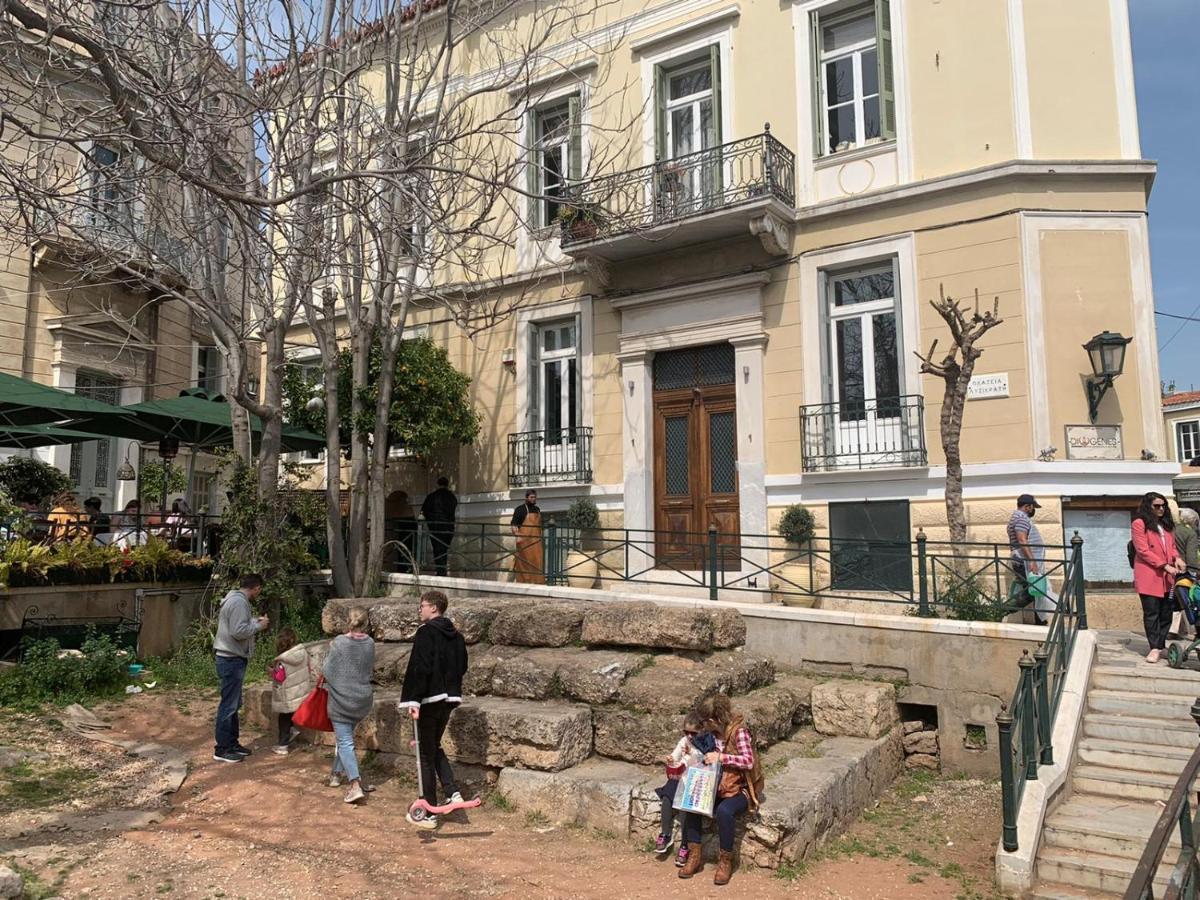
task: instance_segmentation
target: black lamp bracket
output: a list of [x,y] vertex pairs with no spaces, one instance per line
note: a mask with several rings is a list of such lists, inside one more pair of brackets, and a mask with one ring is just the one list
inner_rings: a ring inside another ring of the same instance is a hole
[[1100,403],[1107,392],[1113,385],[1114,376],[1110,375],[1100,375],[1087,378],[1086,385],[1088,402],[1089,420],[1092,424],[1096,423]]

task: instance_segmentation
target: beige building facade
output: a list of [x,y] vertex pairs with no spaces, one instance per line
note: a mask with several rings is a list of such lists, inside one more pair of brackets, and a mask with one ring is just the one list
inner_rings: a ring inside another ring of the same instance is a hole
[[[1000,542],[1018,493],[1037,495],[1044,539],[1086,538],[1089,580],[1128,578],[1117,512],[1148,489],[1170,493],[1174,471],[1161,418],[1146,205],[1156,166],[1141,157],[1126,0],[939,2],[935,0],[796,0],[789,5],[670,0],[618,6],[602,29],[547,51],[544,77],[531,79],[522,127],[531,191],[528,227],[514,237],[519,271],[505,278],[523,302],[503,323],[470,338],[435,313],[411,318],[467,373],[484,424],[480,440],[447,463],[465,521],[499,522],[531,485],[551,515],[582,495],[594,499],[607,526],[662,532],[772,533],[784,508],[799,503],[815,512],[820,536],[908,541],[919,528],[934,540],[948,536],[943,503],[945,468],[939,430],[943,385],[920,371],[919,354],[948,349],[949,330],[929,305],[941,292],[998,310],[1003,322],[984,337],[961,433],[970,539]],[[1086,382],[1094,375],[1084,345],[1104,330],[1129,338],[1123,368],[1091,416]],[[417,503],[438,473],[398,462],[390,478]],[[623,115],[629,117],[622,163],[595,172],[591,164]]]

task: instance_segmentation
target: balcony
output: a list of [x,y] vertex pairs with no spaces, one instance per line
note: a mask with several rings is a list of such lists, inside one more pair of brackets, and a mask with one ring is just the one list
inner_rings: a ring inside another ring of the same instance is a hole
[[922,395],[904,395],[896,397],[801,406],[800,414],[804,473],[883,468],[922,467],[928,464],[924,430],[924,408]]
[[758,135],[628,171],[594,178],[575,187],[560,216],[562,249],[566,254],[615,260],[669,250],[681,246],[751,234],[759,237],[767,251],[779,256],[790,252],[789,239],[795,204],[795,155],[771,135],[768,129]]
[[593,429],[589,427],[577,427],[566,429],[513,433],[508,436],[509,480],[510,487],[532,487],[556,484],[586,484],[592,481],[591,457]]
[[192,257],[186,242],[161,230],[149,226],[136,215],[133,201],[92,203],[85,200],[57,202],[52,208],[36,210],[33,220],[37,238],[45,246],[65,255],[103,258],[110,262],[171,273],[185,278],[189,272]]

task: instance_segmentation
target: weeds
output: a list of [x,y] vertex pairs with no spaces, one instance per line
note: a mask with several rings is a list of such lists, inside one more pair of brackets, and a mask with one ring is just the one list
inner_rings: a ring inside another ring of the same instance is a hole
[[82,644],[80,654],[64,653],[56,639],[37,640],[26,644],[22,663],[0,674],[0,705],[29,711],[48,703],[65,704],[92,701],[117,694],[127,681],[127,665],[131,658],[128,652],[118,647],[111,637],[90,631]]
[[535,810],[528,810],[525,815],[525,824],[529,827],[543,827],[549,824],[549,820],[542,812]]
[[0,794],[9,808],[33,809],[51,805],[75,793],[73,789],[81,787],[94,778],[94,773],[68,766],[37,771],[29,762],[22,762],[0,771]]
[[498,791],[494,791],[487,797],[489,805],[498,810],[504,812],[513,812],[515,807],[506,795]]
[[787,881],[793,881],[803,877],[807,874],[808,868],[808,863],[802,860],[794,863],[782,862],[775,871],[775,877]]

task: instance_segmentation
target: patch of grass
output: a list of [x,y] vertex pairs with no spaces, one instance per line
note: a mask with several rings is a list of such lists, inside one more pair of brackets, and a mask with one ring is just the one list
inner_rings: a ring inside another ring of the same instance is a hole
[[502,812],[513,812],[515,808],[514,804],[502,793],[498,791],[494,791],[488,795],[487,800],[490,806]]
[[808,871],[808,863],[804,861],[799,861],[795,863],[783,862],[774,872],[775,877],[787,881],[793,881],[804,877]]
[[640,846],[640,850],[644,853],[652,854],[656,852],[656,843],[654,838],[645,838]]
[[909,875],[907,881],[912,884],[919,884],[924,882],[924,876],[928,873],[921,872],[914,872]]
[[909,800],[930,790],[938,779],[937,773],[921,770],[917,770],[898,780],[894,788],[898,797],[905,800]]
[[930,860],[918,851],[913,850],[904,855],[905,859],[914,865],[924,868],[935,868],[935,864]]
[[956,863],[949,863],[938,868],[938,874],[942,877],[948,879],[961,879],[964,873],[961,866]]
[[23,887],[22,900],[48,900],[59,895],[65,873],[52,883],[48,883],[32,870],[9,860],[6,864],[23,879]]
[[618,839],[618,834],[608,829],[596,828],[592,830],[593,835],[597,838],[608,841],[614,841]]
[[172,881],[168,880],[158,884],[155,889],[155,893],[161,895],[168,894],[174,890],[174,886]]
[[0,794],[9,808],[33,809],[52,805],[77,793],[95,777],[94,773],[69,766],[37,770],[30,762],[22,762],[0,771]]
[[525,815],[525,824],[529,827],[542,827],[550,823],[548,819],[542,812],[535,810],[528,810]]

